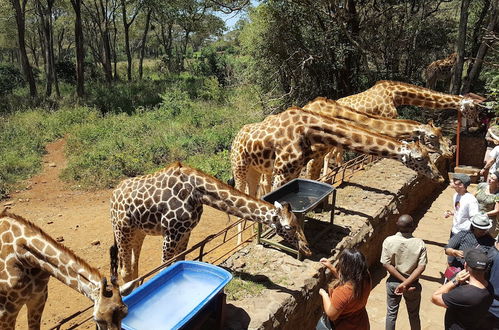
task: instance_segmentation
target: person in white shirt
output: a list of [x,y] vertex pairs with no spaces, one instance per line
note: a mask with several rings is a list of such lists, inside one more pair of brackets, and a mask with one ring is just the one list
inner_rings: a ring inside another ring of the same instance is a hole
[[461,231],[470,229],[471,222],[470,218],[479,212],[478,202],[474,195],[468,192],[467,189],[471,182],[469,175],[458,173],[453,175],[451,186],[455,189],[456,192],[453,197],[454,211],[446,210],[443,217],[447,218],[453,215],[453,223],[450,236],[451,237]]
[[480,175],[484,177],[486,173],[493,173],[499,169],[499,145],[493,148],[488,155],[488,159],[484,166],[480,171]]

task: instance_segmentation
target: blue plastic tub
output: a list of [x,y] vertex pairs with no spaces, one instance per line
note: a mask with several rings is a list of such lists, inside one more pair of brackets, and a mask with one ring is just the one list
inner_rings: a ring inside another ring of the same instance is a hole
[[219,267],[207,263],[192,261],[179,261],[163,270],[123,299],[128,306],[128,315],[122,322],[122,328],[128,330],[176,329],[180,328],[190,321],[220,293],[232,278],[231,273]]

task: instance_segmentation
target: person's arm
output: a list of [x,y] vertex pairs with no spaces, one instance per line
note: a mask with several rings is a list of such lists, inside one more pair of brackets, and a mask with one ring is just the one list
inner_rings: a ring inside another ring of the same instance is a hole
[[443,285],[433,293],[431,300],[435,305],[440,306],[446,308],[448,307],[445,303],[442,297],[444,293],[447,293],[459,285],[463,283],[467,280],[468,280],[470,276],[468,272],[465,270],[463,270],[457,274],[454,279],[450,281]]
[[330,270],[333,276],[337,278],[337,272],[335,268],[327,258],[321,258],[320,261],[320,263]]
[[387,270],[389,274],[396,278],[400,281],[402,282],[406,280],[406,277],[401,274],[394,266],[388,263],[382,265]]
[[496,201],[495,204],[494,209],[486,213],[489,217],[496,216],[498,213],[499,215],[499,201]]
[[329,319],[333,321],[337,319],[341,313],[342,311],[335,308],[331,302],[331,300],[328,294],[325,290],[321,288],[319,291],[319,295],[320,294],[322,298],[323,308],[325,313],[328,317]]
[[464,252],[461,250],[459,250],[462,235],[461,232],[452,237],[449,241],[447,245],[445,247],[445,254],[449,256],[459,257],[460,258],[464,258]]
[[425,271],[426,265],[418,265],[413,271],[408,278],[404,280],[401,284],[399,284],[395,290],[395,294],[401,294],[410,288],[411,284],[416,280],[418,279],[420,275]]
[[486,171],[490,169],[491,166],[495,163],[496,159],[496,157],[492,155],[492,151],[490,157],[492,158],[488,161],[480,171],[480,175],[483,175]]

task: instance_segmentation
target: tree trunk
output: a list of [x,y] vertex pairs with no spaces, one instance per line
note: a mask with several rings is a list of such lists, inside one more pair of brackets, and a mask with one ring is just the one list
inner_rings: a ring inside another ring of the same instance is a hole
[[119,79],[119,75],[117,67],[117,61],[118,63],[117,56],[117,50],[116,52],[117,44],[117,30],[116,21],[116,17],[113,13],[112,19],[113,25],[113,40],[111,46],[111,51],[113,59],[114,77],[114,81],[118,81]]
[[[489,47],[483,37],[471,69],[468,75],[464,78],[463,88],[461,92],[464,94],[470,92],[470,88],[476,81],[480,73],[482,68],[483,60],[484,59]],[[490,32],[494,31],[495,26],[498,24],[498,17],[499,6],[496,0],[492,5],[492,11],[489,23],[485,31]]]
[[458,55],[456,63],[454,68],[454,72],[450,88],[450,92],[453,94],[459,94],[461,87],[461,78],[463,69],[466,38],[468,16],[468,12],[470,0],[462,0],[461,5],[460,20],[459,27],[459,31],[457,44],[456,51]]
[[21,66],[23,71],[24,76],[29,86],[30,95],[34,99],[37,95],[36,85],[33,73],[29,61],[26,50],[25,37],[25,8],[27,0],[23,0],[22,4],[17,0],[11,0],[11,2],[15,11],[15,16],[18,34],[18,38],[19,54],[21,62]]
[[147,13],[144,31],[142,38],[140,51],[139,66],[139,79],[143,79],[143,63],[145,52],[147,36],[149,29],[150,21],[151,17],[152,9],[149,9]]
[[53,32],[52,15],[52,11],[54,0],[47,0],[46,6],[42,4],[41,0],[37,0],[36,3],[37,10],[40,18],[40,26],[42,34],[44,47],[45,68],[46,78],[46,91],[45,93],[47,97],[51,96],[52,92],[52,86],[55,86],[57,96],[60,96],[57,80],[55,68],[55,63],[53,43]]
[[84,50],[84,44],[82,23],[81,8],[82,0],[71,0],[71,3],[75,12],[75,38],[76,60],[76,80],[77,85],[76,88],[78,97],[81,99],[83,98],[85,93],[84,84],[84,59],[85,55]]

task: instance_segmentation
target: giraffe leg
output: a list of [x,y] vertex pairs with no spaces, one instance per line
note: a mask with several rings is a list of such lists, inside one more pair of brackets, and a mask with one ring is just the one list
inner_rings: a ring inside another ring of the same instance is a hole
[[[115,239],[118,249],[119,271],[122,278],[125,282],[128,282],[135,279],[134,277],[134,269],[132,263],[133,245],[135,232],[132,228],[127,231],[127,236],[125,236],[123,228],[117,228],[113,230],[115,234]],[[137,263],[138,261],[138,255],[137,257]]]
[[163,237],[163,251],[162,262],[164,263],[172,258],[176,255],[178,250],[179,244],[183,237],[183,235],[177,232],[177,233],[173,235],[167,234]]
[[309,179],[315,180],[319,179],[322,165],[324,164],[325,158],[324,156],[321,156],[314,159],[311,159],[307,164],[307,171],[306,169],[307,176],[305,176]]
[[[248,193],[250,196],[257,197],[258,185],[261,175],[262,174],[251,168],[247,170],[246,179],[246,184],[248,188]],[[237,227],[238,234],[237,235],[237,245],[241,244],[243,239],[243,223],[239,223]]]
[[48,279],[43,286],[42,291],[32,296],[26,303],[27,307],[28,321],[28,325],[30,330],[39,330],[40,328],[41,320],[43,312],[48,295]]
[[[177,254],[181,253],[187,249],[187,248],[191,233],[191,231],[188,232],[183,234],[180,241],[177,246],[177,251],[174,253]],[[180,259],[182,260],[186,259],[185,258],[185,256]]]
[[142,246],[146,235],[141,231],[136,231],[134,237],[133,235],[132,252],[131,259],[132,271],[132,275],[134,279],[139,277],[139,259]]
[[15,329],[16,320],[19,312],[23,304],[20,304],[19,306],[9,301],[7,296],[0,294],[0,329],[11,330]]

